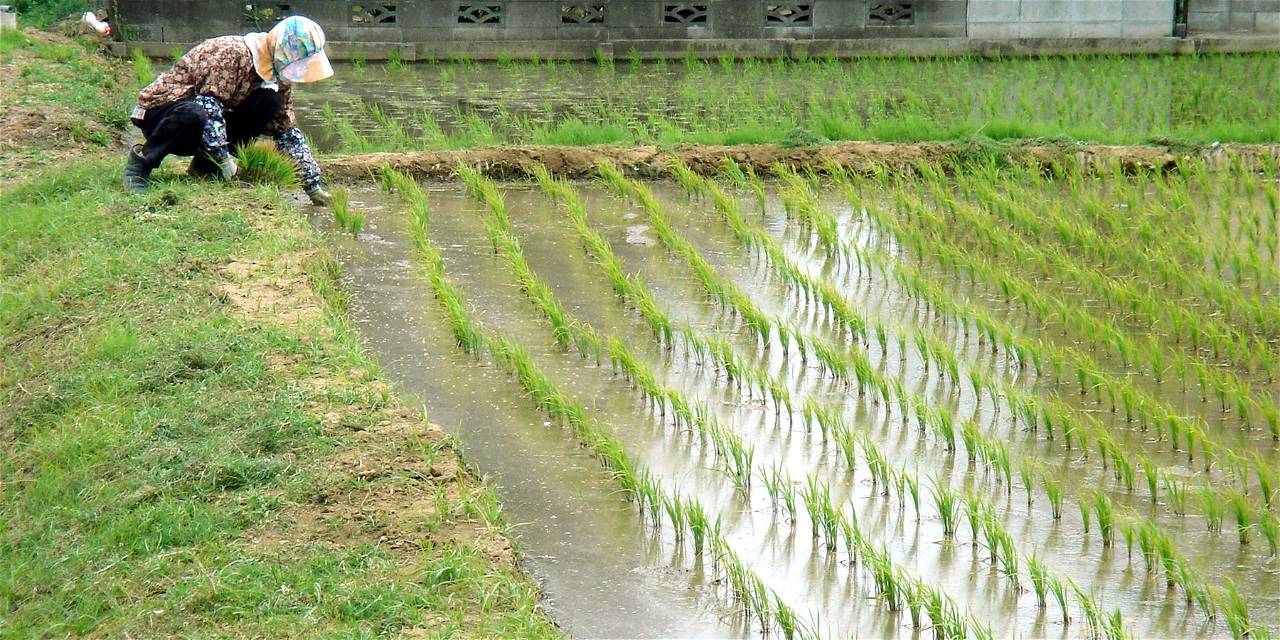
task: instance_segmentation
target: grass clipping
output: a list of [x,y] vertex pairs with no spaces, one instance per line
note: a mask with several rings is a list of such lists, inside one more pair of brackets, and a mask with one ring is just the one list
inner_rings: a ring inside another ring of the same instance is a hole
[[293,161],[280,152],[270,142],[256,142],[237,148],[236,155],[239,165],[239,178],[250,183],[264,185],[273,185],[283,188],[299,188],[301,184]]

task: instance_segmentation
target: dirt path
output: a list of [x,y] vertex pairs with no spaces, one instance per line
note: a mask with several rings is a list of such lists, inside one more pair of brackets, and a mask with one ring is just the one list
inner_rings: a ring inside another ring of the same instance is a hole
[[1117,161],[1128,170],[1144,168],[1170,168],[1181,157],[1207,157],[1255,162],[1280,158],[1280,145],[1229,144],[1198,147],[1019,144],[1006,146],[953,143],[894,143],[848,142],[808,147],[786,147],[775,145],[706,146],[686,145],[668,148],[653,146],[620,147],[606,146],[523,146],[496,148],[337,155],[322,162],[331,179],[346,181],[366,179],[385,164],[420,178],[448,179],[459,162],[469,165],[496,179],[529,177],[532,168],[540,163],[559,176],[574,178],[595,177],[598,164],[608,160],[631,174],[647,177],[661,176],[673,159],[678,159],[699,173],[707,174],[719,171],[727,157],[763,175],[771,174],[774,163],[821,171],[831,160],[848,169],[865,170],[875,166],[898,171],[911,171],[923,161],[951,165],[986,157],[1004,157],[1015,162],[1035,162],[1047,167],[1057,163],[1072,163],[1090,166],[1108,166]]

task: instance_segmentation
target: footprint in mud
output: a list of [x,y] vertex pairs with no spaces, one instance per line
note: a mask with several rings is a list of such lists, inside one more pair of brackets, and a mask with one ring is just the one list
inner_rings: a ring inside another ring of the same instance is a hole
[[647,234],[650,228],[648,225],[635,225],[627,227],[627,235],[625,240],[628,244],[644,246],[654,246],[657,244],[656,240]]

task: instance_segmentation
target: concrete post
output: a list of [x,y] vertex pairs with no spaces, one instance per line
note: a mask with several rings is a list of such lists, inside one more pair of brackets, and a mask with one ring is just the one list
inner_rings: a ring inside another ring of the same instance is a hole
[[11,30],[17,30],[16,10],[10,5],[0,5],[0,31]]

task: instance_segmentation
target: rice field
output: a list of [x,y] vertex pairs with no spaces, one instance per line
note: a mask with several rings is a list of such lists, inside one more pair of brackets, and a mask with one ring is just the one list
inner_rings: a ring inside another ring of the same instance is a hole
[[794,145],[846,140],[912,141],[987,138],[995,140],[1042,138],[1117,144],[1150,143],[1273,142],[1280,139],[1280,54],[1140,57],[1100,56],[1016,59],[953,58],[949,59],[767,60],[723,58],[644,61],[631,57],[583,64],[551,60],[499,60],[496,64],[459,60],[380,64],[357,61],[341,68],[333,80],[300,93],[299,115],[306,129],[319,135],[320,146],[333,151],[399,151],[416,148],[461,148],[506,144],[780,143]]
[[520,395],[544,420],[527,428],[557,431],[599,464],[580,473],[601,476],[659,552],[656,562],[698,588],[736,635],[769,634],[785,637],[1269,637],[1280,629],[1280,583],[1277,446],[1280,441],[1280,217],[1275,160],[1260,167],[1195,158],[1170,171],[1127,174],[1118,168],[1062,166],[1046,171],[991,162],[950,174],[925,163],[914,172],[776,169],[777,179],[764,180],[728,161],[717,176],[702,176],[676,162],[667,181],[642,183],[605,164],[595,182],[567,182],[540,168],[528,183],[500,184],[461,166],[458,185],[423,185],[388,168],[380,177],[386,195],[353,190],[350,206],[370,209],[363,241],[400,237],[408,248],[403,264],[423,283],[426,331],[450,335],[462,361],[432,371],[446,377],[453,367],[492,371],[493,395]]

